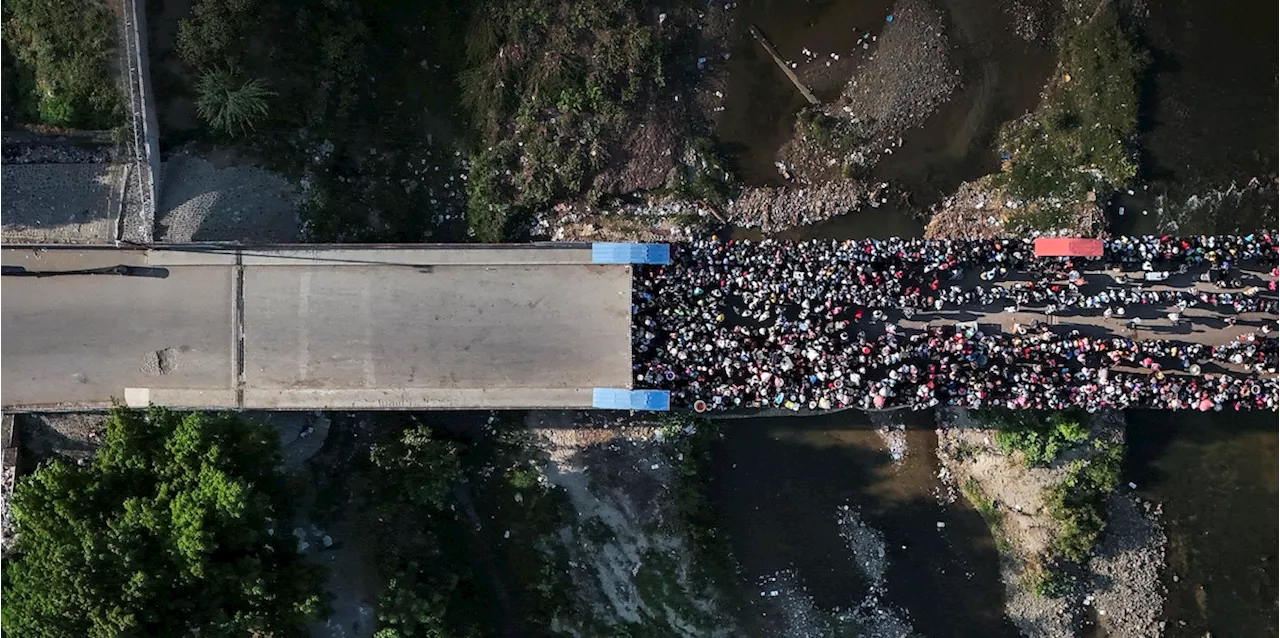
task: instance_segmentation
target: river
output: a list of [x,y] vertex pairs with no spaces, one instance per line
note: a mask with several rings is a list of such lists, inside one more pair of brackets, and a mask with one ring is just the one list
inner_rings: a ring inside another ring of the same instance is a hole
[[1277,636],[1277,516],[1277,430],[1275,413],[1176,413],[1136,410],[1128,412],[1129,455],[1125,467],[1126,479],[1138,485],[1139,495],[1163,505],[1163,518],[1169,540],[1164,581],[1169,593],[1165,611],[1169,637],[1199,637],[1210,631],[1215,636]]
[[[837,508],[847,504],[860,508],[864,521],[884,534],[888,551],[887,596],[924,636],[1016,636],[1005,619],[994,546],[985,525],[962,498],[952,505],[940,505],[932,414],[908,415],[908,456],[896,465],[864,412],[848,411],[817,417],[776,417],[724,421],[725,441],[717,448],[710,496],[748,579],[752,582],[792,568],[822,610],[845,608],[860,601],[867,586],[837,529]],[[1275,189],[1241,194],[1226,191],[1232,181],[1243,187],[1253,176],[1273,180],[1276,171],[1277,93],[1276,3],[1266,0],[1222,4],[1208,0],[1145,3],[1150,13],[1136,25],[1153,58],[1142,107],[1143,187],[1112,202],[1113,231],[1160,231],[1157,205],[1183,209],[1180,228],[1185,232],[1253,230],[1276,213]],[[1170,592],[1164,614],[1168,636],[1277,636],[1277,415],[1131,411],[1125,481],[1134,481],[1140,495],[1162,505],[1169,543],[1164,582]],[[916,205],[996,167],[989,142],[998,122],[1031,106],[1047,72],[1041,52],[1009,35],[994,1],[969,0],[939,4],[965,15],[972,38],[960,53],[968,86],[913,133],[876,175],[922,190]],[[802,99],[750,38],[744,38],[731,61],[728,116],[717,131],[729,144],[736,170],[752,185],[779,183],[772,156],[788,136]],[[743,18],[760,25],[785,58],[798,57],[802,46],[821,52],[837,49],[855,28],[877,32],[892,3],[762,1],[743,5]],[[918,236],[920,224],[898,207],[888,206],[787,233],[787,239]],[[820,75],[811,86],[821,99],[839,88]]]
[[[1008,16],[999,3],[988,0],[942,0],[937,4],[950,15],[944,27],[954,45],[953,62],[964,80],[960,89],[919,127],[904,133],[904,145],[878,163],[870,178],[892,182],[912,194],[912,206],[926,207],[964,182],[998,169],[998,156],[990,144],[1000,123],[1032,108],[1054,60],[1051,46],[1003,36],[1012,30]],[[895,4],[889,0],[867,2],[762,0],[744,3],[741,18],[759,26],[785,59],[799,61],[798,73],[820,100],[836,98],[862,54],[853,46],[861,33],[880,34]],[[795,114],[806,102],[753,39],[745,36],[731,52],[726,114],[715,131],[730,152],[733,167],[747,185],[776,185],[784,183],[774,164],[776,153],[792,134]],[[821,55],[815,62],[804,63],[804,48]],[[895,216],[899,211],[881,209],[874,217]],[[843,54],[840,60],[826,60],[828,52]]]
[[858,605],[869,585],[840,535],[836,517],[845,504],[860,511],[863,522],[884,533],[888,568],[886,574],[887,600],[905,612],[915,630],[926,636],[1017,636],[1016,630],[1003,617],[997,553],[983,520],[962,498],[950,505],[938,503],[945,488],[939,481],[932,413],[896,413],[905,417],[908,454],[896,464],[866,413],[854,410],[803,418],[734,419],[721,422],[726,437],[717,449],[711,486],[712,501],[748,579],[754,581],[793,569],[819,609],[830,611]]

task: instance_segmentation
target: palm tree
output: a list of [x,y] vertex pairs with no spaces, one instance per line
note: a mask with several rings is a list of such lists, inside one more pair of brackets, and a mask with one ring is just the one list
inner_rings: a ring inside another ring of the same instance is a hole
[[199,115],[215,129],[232,136],[242,135],[254,129],[256,122],[267,114],[267,99],[275,94],[262,79],[243,80],[239,72],[229,67],[211,69],[203,74],[198,83],[196,104]]

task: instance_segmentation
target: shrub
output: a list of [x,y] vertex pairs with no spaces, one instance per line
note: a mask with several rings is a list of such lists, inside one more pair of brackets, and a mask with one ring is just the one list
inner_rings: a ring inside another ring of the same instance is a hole
[[182,60],[199,71],[239,63],[240,51],[239,45],[259,17],[254,8],[260,4],[249,0],[200,0],[191,7],[191,17],[180,21],[176,41],[176,47]]
[[20,116],[55,126],[85,129],[110,129],[124,118],[124,100],[114,85],[115,23],[107,4],[99,0],[68,2],[44,0],[12,0],[5,3],[3,36],[6,46],[16,58],[14,68],[5,70],[24,76],[29,73],[33,81],[16,87],[24,92],[18,99],[27,102],[18,108]]
[[1045,466],[1055,461],[1061,453],[1076,446],[1088,437],[1089,429],[1081,423],[1082,415],[1076,411],[1049,412],[1029,411],[985,410],[977,412],[978,419],[985,424],[999,429],[995,436],[996,444],[1006,453],[1021,452],[1028,467]]
[[219,68],[204,72],[198,83],[196,104],[199,115],[217,131],[232,136],[243,135],[254,129],[257,122],[267,115],[267,99],[275,95],[261,79],[242,79],[238,71],[228,68]]
[[1124,447],[1116,444],[1098,443],[1099,453],[1089,460],[1077,460],[1072,463],[1063,482],[1047,489],[1045,496],[1046,508],[1059,527],[1050,548],[1056,555],[1077,563],[1086,561],[1098,544],[1105,529],[1105,500],[1119,480]]

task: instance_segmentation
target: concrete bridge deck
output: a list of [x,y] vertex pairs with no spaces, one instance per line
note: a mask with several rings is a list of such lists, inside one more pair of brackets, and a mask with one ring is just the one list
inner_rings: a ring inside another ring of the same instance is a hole
[[[5,411],[102,408],[114,403],[212,409],[353,409],[590,408],[593,386],[630,388],[631,266],[593,265],[590,245],[553,246],[287,246],[263,248],[188,245],[132,249],[100,247],[7,246],[3,250],[3,385],[0,396]],[[64,272],[130,266],[128,274],[68,274]]]

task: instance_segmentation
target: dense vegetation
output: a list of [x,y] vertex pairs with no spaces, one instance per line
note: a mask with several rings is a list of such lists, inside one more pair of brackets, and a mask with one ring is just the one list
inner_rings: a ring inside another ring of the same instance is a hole
[[11,0],[3,4],[3,32],[6,124],[13,122],[43,124],[64,128],[101,130],[113,128],[124,121],[124,100],[113,83],[118,74],[115,68],[115,20],[105,1],[53,2],[46,0]]
[[1063,482],[1050,488],[1046,494],[1046,507],[1059,527],[1051,548],[1055,555],[1080,564],[1087,560],[1100,541],[1105,527],[1105,498],[1118,485],[1124,447],[1117,444],[1097,442],[1098,453],[1087,459],[1072,461]]
[[628,111],[667,82],[664,45],[642,21],[643,4],[633,0],[587,0],[555,3],[538,0],[496,0],[481,6],[468,34],[467,67],[461,78],[462,97],[480,133],[482,149],[473,163],[469,185],[468,224],[480,241],[497,241],[511,233],[512,214],[521,209],[546,205],[557,198],[581,194],[591,188],[591,177],[606,166],[625,130]]
[[565,2],[487,0],[467,3],[349,0],[321,3],[284,0],[256,3],[239,0],[198,0],[180,28],[176,51],[197,80],[164,79],[205,103],[210,74],[234,69],[235,86],[267,85],[275,95],[261,93],[244,125],[228,126],[211,116],[220,109],[200,109],[211,132],[223,136],[252,129],[273,131],[285,140],[241,140],[261,151],[275,168],[303,174],[310,191],[303,212],[313,237],[322,241],[421,241],[432,238],[502,241],[522,235],[524,213],[565,198],[606,194],[597,173],[618,162],[617,149],[634,129],[636,113],[646,109],[668,80],[671,52],[655,29],[654,16],[638,0]]
[[[461,238],[459,224],[465,193],[463,157],[454,153],[458,130],[455,71],[461,64],[466,24],[473,8],[470,3],[346,0],[318,3],[301,0],[197,0],[179,28],[175,51],[185,67],[181,75],[156,66],[154,79],[161,99],[185,98],[202,105],[203,130],[181,132],[163,127],[169,143],[190,141],[231,142],[305,184],[302,217],[312,241],[378,241],[411,242]],[[222,96],[240,97],[239,108],[227,111],[224,106],[237,106]],[[229,127],[217,117],[230,112]]]
[[994,184],[1026,203],[1026,211],[1015,221],[1030,228],[1045,230],[1064,226],[1072,206],[1087,202],[1091,191],[1097,199],[1104,199],[1113,191],[1134,179],[1137,173],[1135,140],[1138,118],[1139,80],[1147,61],[1145,53],[1137,48],[1123,30],[1113,2],[1096,7],[1070,3],[1059,36],[1059,63],[1037,109],[1026,117],[1007,123],[999,133],[999,146],[1007,156],[1002,172],[996,176]]
[[[590,624],[590,615],[576,608],[564,555],[556,548],[540,541],[566,523],[566,496],[546,482],[530,453],[528,436],[518,416],[507,416],[480,440],[453,439],[421,424],[411,425],[396,437],[372,447],[365,469],[361,528],[367,532],[367,547],[385,585],[378,600],[379,638],[500,635],[514,631],[523,635],[545,635],[554,617]],[[391,422],[417,422],[412,418],[393,418]]]
[[[1100,542],[1106,525],[1105,500],[1118,483],[1124,452],[1124,445],[1103,440],[1090,441],[1090,429],[1085,425],[1086,415],[1079,411],[1051,411],[990,409],[975,411],[976,418],[987,427],[996,428],[995,441],[1005,454],[1020,454],[1027,467],[1043,467],[1053,464],[1070,450],[1075,458],[1066,463],[1066,478],[1044,492],[1045,509],[1054,523],[1055,533],[1046,556],[1032,557],[1028,569],[1030,586],[1042,596],[1058,596],[1067,592]],[[977,482],[972,479],[961,486],[966,497],[979,511],[997,536],[1002,515],[993,501],[982,492]]]
[[420,426],[405,431],[397,440],[373,446],[369,456],[377,482],[370,485],[371,504],[370,515],[378,521],[365,529],[371,534],[370,548],[386,585],[379,598],[378,613],[382,628],[376,636],[384,638],[442,635],[457,616],[465,616],[466,611],[459,611],[455,592],[461,579],[440,563],[448,560],[436,529],[442,518],[452,518],[448,511],[451,485],[460,477],[457,445],[435,439],[427,428]]
[[977,418],[986,425],[998,429],[994,440],[1005,454],[1016,452],[1021,453],[1028,467],[1046,466],[1054,462],[1061,453],[1084,442],[1088,438],[1089,430],[1082,422],[1082,414],[1077,411],[1058,411],[1050,412],[1031,410],[1013,410],[994,409],[977,411]]
[[274,529],[285,513],[276,466],[279,442],[272,430],[228,414],[181,414],[157,409],[147,412],[116,410],[107,425],[104,447],[87,467],[52,461],[16,485],[12,506],[18,534],[17,555],[3,568],[4,632],[12,636],[60,636],[292,635],[323,609],[318,589],[324,572],[297,555],[294,537]]

